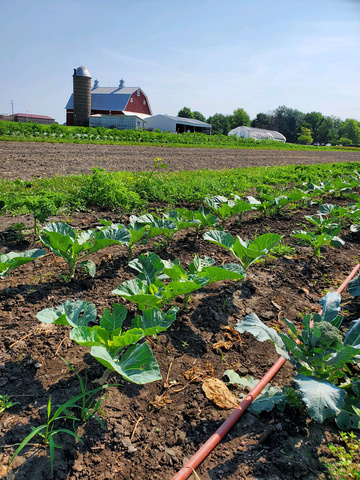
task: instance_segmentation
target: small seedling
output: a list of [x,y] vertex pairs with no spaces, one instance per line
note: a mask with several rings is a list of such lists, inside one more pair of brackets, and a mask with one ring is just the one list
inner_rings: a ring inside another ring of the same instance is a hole
[[6,409],[8,409],[17,404],[19,404],[19,402],[13,402],[11,401],[9,396],[5,395],[0,395],[0,417]]
[[66,433],[74,437],[80,441],[82,441],[75,432],[64,428],[55,429],[55,422],[62,419],[67,418],[66,410],[76,404],[76,402],[82,398],[84,394],[80,394],[72,398],[62,405],[58,407],[53,416],[51,416],[51,409],[52,407],[50,395],[47,407],[47,418],[46,423],[35,428],[32,426],[32,431],[21,443],[14,453],[10,461],[9,467],[16,457],[35,435],[39,435],[43,440],[44,446],[49,446],[51,463],[51,470],[53,470],[54,456],[55,448],[61,448],[60,445],[55,444],[54,439],[55,435],[61,432]]
[[359,469],[360,453],[360,442],[356,435],[352,432],[340,432],[341,441],[346,445],[342,446],[331,444],[329,444],[329,449],[336,459],[335,463],[326,462],[330,474],[333,479],[347,480],[350,479],[359,479],[360,477]]

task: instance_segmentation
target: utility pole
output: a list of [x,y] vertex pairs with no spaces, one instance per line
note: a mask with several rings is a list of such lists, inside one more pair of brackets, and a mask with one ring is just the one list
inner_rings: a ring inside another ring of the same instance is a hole
[[12,116],[14,113],[14,103],[12,99],[11,103],[12,109]]

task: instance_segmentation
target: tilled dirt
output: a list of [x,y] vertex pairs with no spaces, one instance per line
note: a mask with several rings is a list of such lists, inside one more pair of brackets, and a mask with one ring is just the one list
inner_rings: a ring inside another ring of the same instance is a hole
[[[126,247],[111,246],[90,256],[98,268],[94,279],[78,271],[73,281],[67,281],[65,262],[51,254],[13,271],[0,283],[0,393],[19,403],[3,413],[0,426],[0,477],[16,480],[103,480],[110,479],[137,480],[170,480],[232,412],[221,409],[205,396],[202,386],[208,376],[222,379],[226,369],[233,369],[240,375],[260,379],[279,357],[269,342],[261,343],[248,333],[237,337],[231,328],[253,311],[271,328],[284,329],[281,318],[285,316],[299,325],[300,315],[319,310],[319,299],[329,290],[335,290],[359,261],[360,234],[352,234],[346,226],[340,235],[346,243],[341,249],[326,248],[320,258],[315,258],[309,248],[298,244],[289,235],[304,222],[304,214],[316,213],[317,206],[305,209],[291,209],[275,217],[264,218],[257,213],[246,212],[240,226],[235,218],[227,222],[226,231],[246,239],[269,232],[283,234],[283,243],[294,249],[251,266],[244,284],[227,281],[211,285],[193,293],[187,310],[182,308],[182,297],[173,303],[181,308],[176,320],[166,332],[147,340],[159,364],[163,380],[142,386],[125,381],[115,373],[110,376],[111,386],[103,396],[100,415],[103,426],[94,418],[84,424],[76,423],[75,430],[83,442],[61,432],[55,436],[55,442],[64,448],[55,449],[54,471],[50,469],[49,450],[42,446],[39,437],[35,437],[14,461],[12,470],[7,473],[6,464],[17,446],[34,427],[44,424],[49,395],[54,409],[81,391],[77,374],[93,388],[92,381],[100,377],[104,369],[89,353],[89,348],[79,346],[69,339],[69,328],[59,325],[44,326],[36,318],[36,313],[45,308],[59,306],[66,300],[84,300],[95,303],[99,316],[116,302],[124,304],[129,309],[125,329],[137,312],[136,307],[111,292],[123,282],[136,277],[136,272],[128,267]],[[313,480],[329,478],[325,465],[332,458],[328,446],[329,442],[338,443],[338,430],[330,419],[320,425],[310,420],[304,409],[287,409],[283,412],[276,410],[256,416],[247,411],[191,478],[205,480],[280,480],[299,479]],[[196,253],[201,257],[212,256],[218,265],[237,261],[229,253],[207,242],[191,229],[176,234],[170,247],[165,250],[159,241],[136,248],[135,257],[145,251],[155,251],[163,259],[180,259],[180,264],[187,268]],[[91,211],[51,219],[63,220],[80,230],[98,227],[100,217],[120,221],[115,212]],[[0,252],[21,251],[40,246],[30,233],[21,241],[15,240],[9,230],[0,227]],[[60,145],[49,145],[55,155],[46,174],[78,173],[82,161],[58,161],[55,153]],[[345,327],[359,316],[360,302],[345,293],[346,311]],[[286,362],[271,383],[281,386],[290,384],[294,374],[292,366]],[[148,147],[120,147],[124,154],[134,148],[147,157],[149,169],[159,149]],[[22,178],[23,168],[18,159],[11,178]],[[98,147],[69,145],[75,149],[95,152]],[[345,198],[327,198],[328,203],[346,203]],[[48,148],[43,144],[29,144],[29,153],[34,149]],[[57,427],[73,428],[72,421],[62,421]],[[233,154],[255,154],[259,156],[265,152],[239,152]],[[31,227],[31,217],[27,216],[21,220]],[[234,388],[234,395],[247,392]],[[95,164],[108,170],[110,164]],[[171,150],[168,155],[178,155],[178,150]],[[76,369],[71,371],[63,359]],[[220,150],[220,158],[228,152]],[[126,168],[118,165],[112,169]]]
[[360,152],[308,151],[256,150],[234,149],[180,148],[116,145],[94,145],[62,144],[19,142],[0,142],[0,178],[28,180],[34,177],[40,178],[56,176],[64,176],[72,174],[91,174],[92,168],[97,167],[110,171],[141,171],[153,169],[153,158],[161,158],[168,166],[169,171],[208,169],[224,169],[241,167],[271,166],[297,164],[313,164],[360,161]]

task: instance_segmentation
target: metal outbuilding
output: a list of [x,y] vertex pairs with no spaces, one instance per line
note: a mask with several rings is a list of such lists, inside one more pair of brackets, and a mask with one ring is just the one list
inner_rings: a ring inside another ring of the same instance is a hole
[[242,138],[246,139],[251,138],[255,140],[263,140],[268,139],[286,143],[286,137],[279,132],[270,130],[251,127],[243,126],[239,126],[229,132],[228,135],[235,135]]
[[207,134],[211,134],[211,124],[206,123],[199,120],[187,118],[171,116],[164,114],[157,114],[146,118],[146,129],[151,130],[158,129],[162,131],[168,131],[172,133],[195,132],[203,133]]

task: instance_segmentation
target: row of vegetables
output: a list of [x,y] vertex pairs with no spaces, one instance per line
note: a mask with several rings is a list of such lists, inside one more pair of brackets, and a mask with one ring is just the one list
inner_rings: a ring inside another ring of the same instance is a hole
[[[227,219],[239,214],[240,223],[244,212],[257,210],[266,215],[270,212],[277,214],[282,207],[296,201],[312,203],[317,195],[342,191],[352,202],[345,207],[322,203],[317,214],[304,217],[314,226],[313,230],[296,231],[292,234],[298,240],[312,244],[316,255],[320,255],[320,247],[326,244],[338,246],[344,243],[338,236],[342,227],[349,223],[353,232],[359,232],[360,198],[350,189],[358,186],[359,174],[352,179],[334,179],[335,184],[307,185],[305,190],[295,190],[286,196],[257,199],[249,196],[246,201],[235,195],[231,200],[221,196],[204,199],[206,206],[195,211],[183,209],[174,210],[160,218],[154,215],[131,216],[127,226],[104,220],[98,222],[102,225],[93,230],[78,231],[64,222],[49,223],[40,231],[40,239],[49,250],[67,262],[69,279],[73,277],[77,266],[81,266],[93,277],[96,273],[96,265],[87,256],[113,244],[127,246],[129,266],[139,273],[135,279],[124,282],[112,292],[137,305],[142,314],[135,316],[129,329],[123,331],[123,323],[127,315],[126,307],[115,302],[112,311],[106,308],[98,323],[95,304],[83,301],[67,301],[61,306],[45,309],[37,314],[38,320],[45,323],[71,326],[70,338],[77,343],[91,348],[90,354],[108,369],[100,382],[105,382],[109,371],[115,371],[128,380],[142,385],[161,378],[159,367],[148,344],[142,341],[145,337],[165,331],[175,320],[180,307],[170,305],[174,298],[183,296],[185,308],[192,292],[212,283],[230,279],[242,282],[249,267],[271,252],[283,238],[279,234],[267,233],[252,240],[244,240],[238,236],[234,237],[224,230]],[[299,333],[293,323],[284,319],[288,333],[279,333],[263,324],[254,313],[248,316],[235,327],[241,333],[248,331],[261,341],[270,340],[279,353],[295,365],[297,372],[294,391],[268,389],[251,407],[254,412],[271,409],[276,405],[280,408],[294,401],[294,393],[304,402],[310,415],[321,423],[325,418],[334,417],[340,428],[360,428],[360,381],[356,372],[360,364],[360,319],[353,321],[345,336],[340,328],[343,318],[340,314],[340,294],[329,294],[321,300],[322,313],[303,317],[303,330]],[[238,262],[215,267],[213,258],[196,256],[186,271],[177,259],[167,262],[151,251],[133,259],[134,248],[160,235],[166,245],[170,244],[174,234],[184,228],[195,228],[197,235],[203,228],[212,228],[203,235],[204,239],[229,251]],[[48,253],[43,248],[20,253],[12,252],[0,256],[0,274],[3,278],[13,269]],[[229,382],[252,385],[250,379],[242,379],[228,370]],[[355,296],[360,295],[360,280],[358,276],[350,285],[350,293]]]

